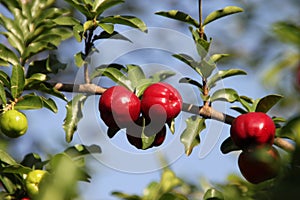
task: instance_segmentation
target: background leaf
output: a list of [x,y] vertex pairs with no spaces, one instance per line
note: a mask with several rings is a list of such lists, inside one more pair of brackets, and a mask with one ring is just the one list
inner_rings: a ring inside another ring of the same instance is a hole
[[255,111],[258,112],[262,112],[266,113],[267,112],[276,104],[284,97],[280,95],[269,95],[267,96],[266,96],[259,100],[256,107]]
[[222,193],[214,188],[211,188],[207,190],[204,195],[203,200],[224,200],[224,197]]

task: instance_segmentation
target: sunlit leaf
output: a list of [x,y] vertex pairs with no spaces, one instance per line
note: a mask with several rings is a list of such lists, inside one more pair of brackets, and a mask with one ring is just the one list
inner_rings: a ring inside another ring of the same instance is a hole
[[79,52],[74,55],[74,60],[77,67],[82,67],[86,62],[84,58],[84,54],[81,52]]
[[239,97],[238,93],[234,90],[230,88],[223,88],[225,89],[220,89],[216,91],[212,94],[210,100],[212,101],[210,102],[219,101],[224,101],[232,103],[236,101],[238,101]]
[[233,14],[241,12],[243,12],[243,9],[239,7],[233,6],[228,6],[222,9],[211,12],[205,19],[203,23],[203,27],[204,26],[220,18]]
[[13,66],[12,70],[11,81],[10,79],[11,93],[13,98],[17,98],[22,94],[25,83],[25,79],[24,70],[22,66],[18,65],[14,66]]
[[229,56],[229,54],[215,54],[210,57],[210,61],[213,61],[211,62],[216,63],[222,59]]
[[94,17],[92,13],[91,13],[89,9],[85,4],[81,3],[77,2],[79,1],[69,0],[64,0],[67,2],[73,7],[83,14],[84,15],[89,19],[93,19]]
[[93,12],[97,13],[96,14],[96,18],[97,17],[100,15],[106,10],[118,4],[126,2],[123,0],[95,0],[94,3],[93,8]]
[[55,113],[57,113],[58,109],[56,104],[54,100],[50,98],[46,98],[41,96],[42,97],[40,97],[43,102],[43,107],[44,107]]
[[258,112],[262,112],[266,113],[267,112],[283,98],[283,96],[279,95],[275,95],[275,94],[273,95],[269,95],[264,97],[258,101],[255,111]]
[[77,130],[77,126],[79,122],[83,116],[82,111],[84,103],[88,97],[83,94],[77,94],[71,101],[70,100],[66,106],[67,111],[66,118],[65,116],[63,127],[65,131],[66,135],[66,140],[67,142],[71,142],[73,137],[74,132]]
[[0,158],[1,162],[3,162],[10,165],[16,165],[17,163],[8,153],[0,149]]
[[203,200],[224,200],[224,197],[222,193],[214,188],[211,188],[207,190],[204,195]]
[[5,46],[2,44],[0,44],[0,60],[4,61],[8,63],[9,63],[8,65],[2,65],[4,66],[8,66],[10,65],[9,64],[13,65],[18,65],[19,63],[18,57],[16,55],[13,51],[9,49]]
[[189,15],[181,11],[175,10],[171,10],[169,11],[164,11],[156,12],[155,14],[159,15],[173,19],[187,23],[196,27],[199,27],[199,25],[198,21],[193,18]]
[[205,119],[204,119],[199,116],[193,116],[186,119],[186,127],[181,136],[180,137],[180,141],[184,144],[186,156],[191,154],[194,147],[200,144],[200,132],[206,128],[205,123]]
[[173,189],[181,184],[182,184],[182,180],[177,177],[175,173],[171,170],[167,168],[163,171],[160,182],[161,188],[161,192],[164,193],[171,191]]
[[[102,28],[105,32],[106,33],[108,34],[106,35],[110,35],[114,33],[114,25],[113,24],[103,23],[98,23],[98,26]],[[95,38],[94,39],[95,41]]]
[[239,75],[244,75],[248,74],[244,71],[239,69],[230,69],[228,70],[221,70],[219,71],[211,77],[208,81],[208,87],[210,87],[210,88],[214,86],[217,81],[224,79],[228,77]]
[[15,109],[26,110],[39,109],[43,108],[43,102],[41,98],[35,94],[28,94],[24,96],[14,105]]
[[130,27],[137,28],[142,31],[145,32],[147,31],[147,27],[143,21],[138,18],[133,16],[116,15],[114,16],[109,16],[101,19],[100,22],[101,23],[107,23],[118,24],[125,25]]

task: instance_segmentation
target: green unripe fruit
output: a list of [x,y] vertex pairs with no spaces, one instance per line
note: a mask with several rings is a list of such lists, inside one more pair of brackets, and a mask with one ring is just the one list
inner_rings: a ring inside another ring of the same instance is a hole
[[27,190],[27,192],[30,197],[34,197],[34,196],[38,195],[40,188],[40,186],[45,177],[47,176],[48,172],[44,170],[34,170],[28,173],[25,181],[25,185]]
[[10,110],[3,112],[0,116],[0,129],[2,133],[11,138],[16,138],[25,134],[27,130],[28,126],[28,124],[26,116],[22,113],[16,110]]

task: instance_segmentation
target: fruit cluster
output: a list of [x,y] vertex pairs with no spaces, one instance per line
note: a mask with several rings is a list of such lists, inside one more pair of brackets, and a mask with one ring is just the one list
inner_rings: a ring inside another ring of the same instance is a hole
[[261,112],[248,112],[250,113],[243,114],[237,117],[233,122],[231,126],[230,133],[232,139],[236,146],[243,150],[239,156],[238,161],[238,165],[241,172],[245,179],[252,183],[256,184],[273,178],[277,175],[280,169],[280,157],[278,151],[272,146],[274,141],[276,128],[274,123],[272,119],[266,114]]
[[174,118],[180,113],[182,106],[182,98],[178,91],[173,87],[166,83],[159,82],[152,84],[146,88],[140,100],[134,93],[123,86],[113,86],[105,91],[100,98],[99,105],[100,117],[109,128],[115,130],[126,128],[126,135],[129,143],[139,149],[144,149],[142,139],[143,135],[147,137],[153,137],[152,144],[147,147],[148,148],[158,146],[162,144],[166,135],[166,124],[171,123]]

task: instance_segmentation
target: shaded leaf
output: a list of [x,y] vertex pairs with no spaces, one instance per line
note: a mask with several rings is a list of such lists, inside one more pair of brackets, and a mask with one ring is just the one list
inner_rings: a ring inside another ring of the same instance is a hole
[[240,148],[236,146],[231,138],[232,137],[229,137],[225,139],[222,143],[220,149],[223,154],[226,154],[231,152],[234,151],[240,150]]
[[192,116],[187,119],[186,120],[186,127],[181,136],[180,137],[180,141],[184,144],[186,156],[191,154],[194,147],[200,144],[200,132],[206,128],[205,123],[205,119],[195,115],[196,116]]
[[[196,40],[195,39],[196,48],[199,56],[203,59],[206,57],[209,51],[211,43],[212,43],[212,40],[208,41],[206,39],[200,38]],[[197,33],[196,33],[194,34],[199,34]]]
[[255,111],[258,112],[262,112],[266,113],[267,112],[276,104],[284,97],[280,95],[278,95],[272,94],[274,95],[270,95],[266,96],[259,100],[256,106],[256,107]]
[[146,77],[141,67],[137,65],[126,65],[127,69],[128,79],[130,80],[133,87],[134,88],[136,88],[139,84],[140,81],[146,78]]
[[240,107],[236,106],[232,106],[231,109],[236,111],[240,113],[240,114],[244,114],[248,112],[247,111]]
[[10,79],[8,75],[3,71],[1,69],[0,74],[0,84],[2,84],[6,87],[10,87]]
[[176,75],[176,73],[172,71],[168,70],[163,70],[159,71],[155,73],[149,77],[152,81],[153,82],[160,82],[166,80],[166,79],[175,75]]
[[71,147],[68,147],[64,152],[69,155],[69,156],[73,158],[82,156],[91,154],[100,153],[102,152],[100,147],[97,145],[92,145],[88,146],[80,144],[77,144]]
[[73,7],[80,12],[89,19],[93,19],[94,17],[94,16],[90,11],[88,7],[87,8],[86,4],[80,3],[78,1],[70,0],[64,0],[67,2]]
[[201,60],[200,65],[200,67],[203,77],[207,78],[211,76],[212,73],[216,67],[215,63],[210,62],[205,60]]
[[97,13],[96,14],[96,18],[97,17],[100,15],[106,10],[118,4],[126,2],[123,0],[104,0],[106,1],[100,0],[95,0],[93,6],[93,12]]
[[188,198],[183,195],[179,193],[166,193],[162,195],[159,199],[160,200],[188,200]]
[[47,99],[47,98],[40,96],[41,99],[43,103],[43,107],[46,108],[55,113],[57,113],[58,109],[56,104],[54,100],[50,98]]
[[132,41],[123,35],[115,31],[114,31],[111,33],[109,33],[105,31],[101,32],[98,36],[97,34],[93,39],[93,41],[100,39],[113,39],[122,40],[130,42],[132,42]]
[[139,81],[135,88],[135,93],[138,97],[142,96],[143,93],[145,89],[149,86],[155,82],[151,79],[142,79],[140,80]]
[[14,165],[11,165],[3,167],[0,169],[0,173],[5,173],[20,174],[26,174],[30,172],[31,170],[32,172],[32,169],[28,167],[23,166],[18,164]]
[[126,16],[117,15],[113,16],[109,16],[101,19],[100,22],[101,23],[107,23],[118,24],[125,25],[130,27],[137,28],[142,31],[145,32],[147,32],[147,27],[143,21],[136,17],[132,16]]
[[202,73],[198,62],[195,61],[191,56],[184,54],[175,54],[172,56],[178,59],[188,65],[193,69],[199,74],[202,76]]
[[112,195],[124,200],[142,200],[142,198],[137,195],[131,195],[121,192],[115,191],[111,193],[113,194]]
[[210,100],[212,101],[210,102],[219,101],[224,101],[232,103],[236,101],[238,101],[239,97],[238,93],[234,90],[230,88],[226,88],[224,89],[220,89],[216,91],[212,94]]
[[87,98],[88,97],[82,94],[77,94],[72,100],[68,102],[66,106],[67,112],[66,116],[64,120],[63,127],[65,131],[66,135],[66,140],[67,142],[71,142],[73,137],[74,132],[77,130],[77,126],[80,120],[83,116],[82,111],[84,103],[86,100]]
[[6,105],[7,103],[6,94],[5,89],[3,85],[3,84],[0,83],[0,106],[2,104]]
[[227,70],[221,70],[219,71],[211,77],[208,81],[208,87],[210,87],[210,88],[214,86],[216,82],[222,79],[224,79],[228,77],[239,75],[244,75],[248,74],[244,71],[239,69],[231,69]]
[[12,71],[10,83],[10,87],[12,96],[14,99],[17,98],[22,94],[25,83],[25,81],[24,68],[22,66],[18,65],[14,66],[13,65]]
[[276,134],[277,137],[288,138],[292,140],[297,142],[298,140],[298,145],[300,145],[300,116],[296,116],[288,120],[288,122],[279,130],[281,131],[277,131]]
[[216,11],[211,12],[205,19],[203,23],[203,27],[204,26],[220,18],[233,14],[241,12],[243,12],[243,9],[239,7],[235,6],[228,6],[224,8]]
[[155,14],[170,18],[176,20],[184,22],[192,25],[196,27],[199,27],[199,22],[193,18],[189,15],[181,11],[175,10],[171,10],[169,11],[160,11],[155,13]]
[[20,164],[27,167],[37,169],[42,169],[42,168],[44,164],[42,161],[41,157],[38,154],[34,153],[30,153],[26,155],[25,155],[23,159]]
[[273,33],[275,33],[278,38],[283,42],[294,45],[299,48],[300,46],[300,26],[292,23],[290,22],[283,21],[275,23],[274,22],[272,29],[273,27]]
[[179,83],[186,83],[196,86],[201,92],[203,91],[202,87],[203,89],[203,85],[197,81],[193,79],[186,77],[182,78],[179,80]]

